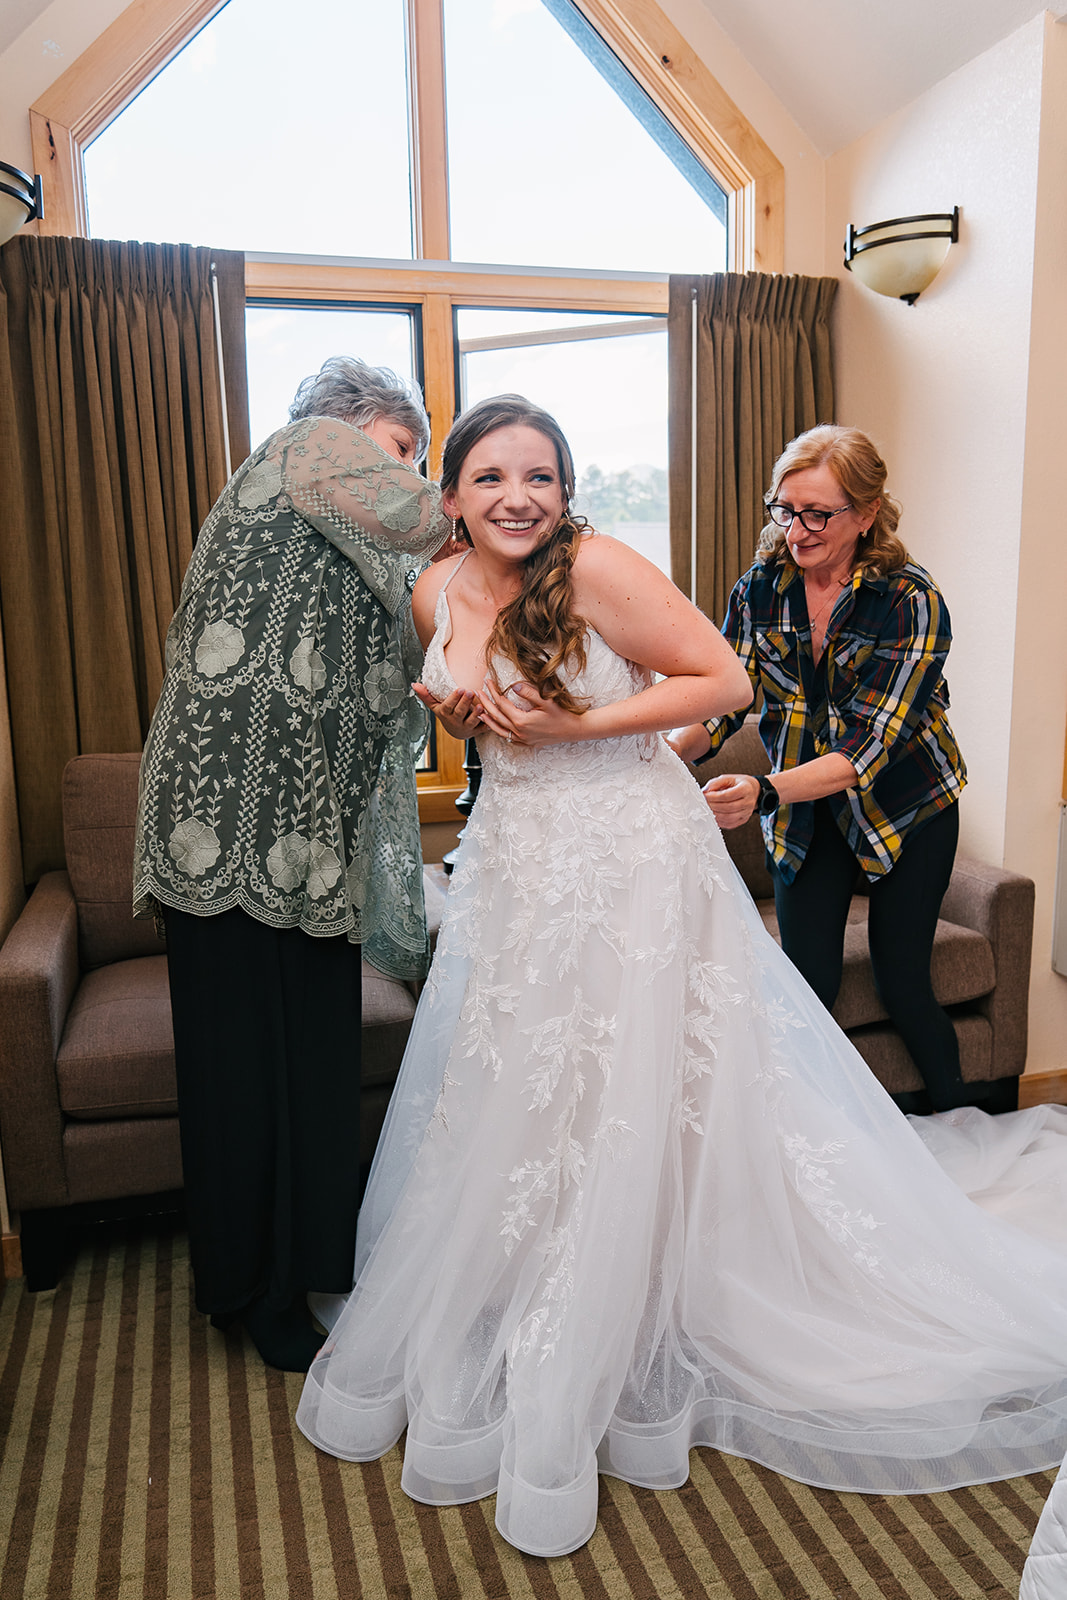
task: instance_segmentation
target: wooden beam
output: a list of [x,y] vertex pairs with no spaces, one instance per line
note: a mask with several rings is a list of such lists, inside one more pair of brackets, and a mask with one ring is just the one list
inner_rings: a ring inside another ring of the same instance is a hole
[[408,0],[409,87],[411,98],[410,128],[415,255],[425,259],[449,259],[451,251],[450,239],[444,49],[442,0]]
[[668,282],[664,279],[609,278],[461,271],[447,262],[417,262],[409,269],[360,263],[308,264],[246,259],[245,278],[248,298],[320,299],[367,298],[408,304],[433,294],[448,296],[454,303],[511,307],[558,307],[644,316],[668,314]]
[[50,236],[84,236],[88,233],[84,185],[81,176],[81,150],[68,127],[57,120],[30,109],[30,122],[34,169],[41,177],[43,214],[37,225],[39,234]]
[[453,419],[455,398],[455,367],[452,304],[451,296],[443,293],[427,294],[422,304],[422,326],[424,361],[424,397],[431,424],[431,444],[428,467],[429,476],[439,479],[443,444]]

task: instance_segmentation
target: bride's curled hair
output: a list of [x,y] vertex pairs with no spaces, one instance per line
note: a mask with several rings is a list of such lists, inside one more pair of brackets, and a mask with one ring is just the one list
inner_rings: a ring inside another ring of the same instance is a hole
[[[563,710],[578,714],[589,708],[572,697],[559,675],[565,665],[572,674],[584,669],[586,621],[573,610],[572,568],[588,523],[569,512],[575,486],[573,455],[558,423],[549,413],[518,395],[502,395],[476,403],[459,417],[448,434],[443,451],[441,492],[455,492],[464,462],[471,449],[493,430],[509,426],[528,426],[541,434],[554,445],[564,506],[562,518],[553,533],[525,560],[520,594],[499,612],[485,648],[489,662],[497,654],[515,664],[524,679],[534,685],[542,697],[555,701]],[[457,537],[470,544],[462,521],[457,526]]]

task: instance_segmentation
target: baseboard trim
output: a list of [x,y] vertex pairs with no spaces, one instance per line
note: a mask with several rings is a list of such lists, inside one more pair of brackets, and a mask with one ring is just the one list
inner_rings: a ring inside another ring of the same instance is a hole
[[0,1235],[0,1264],[2,1264],[2,1276],[4,1280],[13,1280],[23,1277],[20,1242],[18,1235],[12,1232]]
[[1019,1080],[1019,1107],[1024,1108],[1044,1104],[1067,1104],[1067,1070],[1022,1074]]

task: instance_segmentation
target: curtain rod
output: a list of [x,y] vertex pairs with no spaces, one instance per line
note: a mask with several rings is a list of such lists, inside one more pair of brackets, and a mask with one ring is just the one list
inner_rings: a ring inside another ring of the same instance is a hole
[[221,316],[216,265],[213,261],[210,267],[218,364],[219,368],[221,409],[223,432],[224,454],[227,482],[232,475],[232,465],[229,430],[224,356],[221,323]]

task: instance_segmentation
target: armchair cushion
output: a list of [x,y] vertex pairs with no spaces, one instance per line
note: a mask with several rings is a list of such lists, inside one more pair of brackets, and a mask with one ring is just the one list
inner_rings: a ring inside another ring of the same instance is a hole
[[140,753],[82,755],[68,762],[63,774],[62,801],[67,868],[78,909],[80,951],[83,968],[88,969],[137,956],[157,956],[165,949],[151,919],[133,920],[131,878],[140,763]]
[[[988,994],[996,984],[995,962],[989,941],[975,930],[938,919],[931,969],[935,994],[942,1005],[948,1007],[976,1000]],[[862,896],[853,897],[845,932],[842,984],[832,1015],[846,1032],[889,1019],[875,985],[868,957],[867,926],[868,901]],[[780,943],[773,901],[761,901],[758,907],[767,930]]]
[[365,960],[362,964],[362,1006],[363,1042],[361,1054],[361,1078],[364,1088],[384,1089],[383,1111],[400,1065],[415,1010],[415,1000],[407,986],[396,979],[387,977]]
[[74,1205],[154,1195],[180,1189],[183,1182],[177,1120],[173,1117],[150,1117],[127,1121],[69,1121],[63,1132],[63,1149],[68,1178],[68,1202]]
[[[849,1038],[884,1087],[892,1094],[910,1093],[922,1088],[922,1081],[896,1030],[888,1022],[850,1030]],[[983,1083],[998,1079],[993,1064],[993,1032],[985,1017],[965,1011],[952,1017],[959,1045],[962,1072],[966,1082]],[[1016,1109],[1010,1095],[998,1109]],[[1010,1086],[1016,1084],[1013,1076],[1006,1080]]]
[[113,963],[86,973],[72,1003],[56,1062],[60,1104],[66,1116],[88,1120],[177,1115],[177,1095],[173,1056],[173,1041],[166,956],[158,955]]
[[65,1203],[67,1196],[61,1139],[62,1121],[54,1063],[66,1016],[79,980],[76,905],[66,872],[56,871],[43,875],[0,950],[0,1125],[3,1135],[5,1176],[12,1208]]

